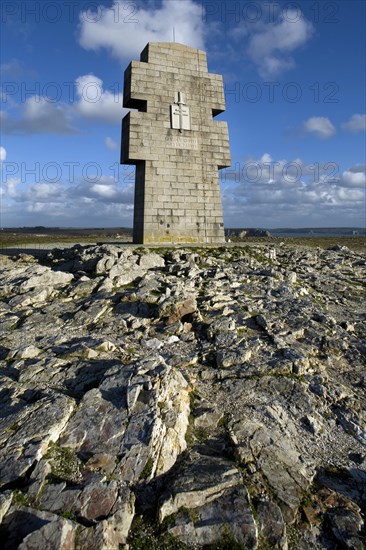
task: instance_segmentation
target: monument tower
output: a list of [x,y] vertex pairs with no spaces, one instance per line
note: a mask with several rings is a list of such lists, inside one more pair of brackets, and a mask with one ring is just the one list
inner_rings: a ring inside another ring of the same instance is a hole
[[230,165],[230,150],[227,123],[212,118],[226,110],[222,77],[208,72],[205,52],[177,43],[148,43],[141,54],[139,62],[133,60],[124,73],[124,107],[136,109],[125,116],[122,123],[122,141],[121,164],[136,164],[135,200],[133,238],[135,243],[209,243],[224,242],[224,232],[218,170]]

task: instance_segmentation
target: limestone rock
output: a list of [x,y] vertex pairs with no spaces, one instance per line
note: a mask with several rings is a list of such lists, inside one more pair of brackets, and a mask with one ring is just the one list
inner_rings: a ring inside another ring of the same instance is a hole
[[37,266],[37,269],[32,268],[28,269],[27,278],[20,284],[19,289],[20,292],[25,292],[31,289],[39,287],[49,286],[53,287],[58,286],[62,286],[66,285],[71,282],[74,278],[72,274],[59,271],[54,271],[50,268],[41,266]]
[[169,528],[169,533],[189,545],[205,545],[212,544],[216,546],[221,540],[223,544],[236,544],[246,548],[257,548],[258,534],[257,526],[252,514],[248,492],[244,486],[239,486],[225,491],[214,500],[188,511],[179,511],[175,518],[174,526]]
[[74,409],[74,401],[68,397],[56,394],[50,397],[44,397],[5,418],[0,425],[0,442],[1,446],[0,457],[2,464],[0,475],[0,487],[16,480],[27,472],[35,462],[39,460],[47,450],[48,444],[52,441],[56,441],[64,429]]
[[4,493],[0,493],[0,525],[5,515],[9,509],[12,503],[13,493],[9,490],[7,491],[2,492]]
[[361,515],[355,511],[343,508],[337,508],[332,510],[328,514],[328,519],[334,536],[342,547],[357,550],[362,550],[364,546],[361,536],[361,530],[363,526],[363,521]]
[[15,358],[19,360],[20,359],[33,359],[39,356],[42,351],[42,350],[37,347],[33,345],[29,345],[9,353],[7,357],[7,359],[13,359]]
[[161,268],[165,266],[165,262],[163,258],[158,254],[152,253],[148,253],[150,254],[145,254],[141,256],[139,261],[138,263],[141,268],[146,269]]
[[192,453],[191,459],[183,468],[178,478],[174,480],[167,491],[161,498],[159,508],[159,521],[163,521],[166,517],[176,513],[181,508],[195,509],[215,499],[227,489],[239,485],[242,480],[239,472],[231,462],[220,457],[208,456]]
[[45,524],[25,537],[22,542],[18,547],[18,550],[32,550],[36,548],[42,548],[46,550],[53,550],[56,548],[59,550],[69,550],[75,547],[76,529],[72,523],[61,518]]
[[[47,268],[37,261],[1,262],[0,303],[0,512],[3,539],[9,548],[60,547],[69,539],[81,548],[114,549],[141,541],[134,529],[129,533],[136,507],[146,520],[145,547],[161,546],[172,536],[194,546],[209,541],[215,546],[240,544],[249,549],[261,545],[286,549],[285,545],[322,550],[331,547],[359,548],[362,540],[365,475],[366,408],[364,287],[366,254],[348,249],[323,250],[300,246],[276,245],[276,257],[268,257],[268,245],[252,242],[249,246],[193,249],[185,248],[144,250],[114,245],[82,246],[49,252]],[[165,518],[158,526],[148,523],[151,517]]]
[[263,500],[261,500],[256,504],[256,508],[261,538],[272,548],[277,548],[287,550],[288,546],[286,534],[286,525],[283,518],[280,507],[275,502]]
[[44,548],[47,550],[61,549],[59,550],[69,550],[75,548],[75,540],[77,529],[77,525],[73,522],[48,512],[38,510],[20,505],[13,505],[9,510],[4,523],[7,529],[7,533],[4,541],[6,548],[18,548],[22,550],[32,550],[36,548]]
[[173,324],[182,319],[182,318],[195,312],[197,308],[197,304],[194,297],[190,297],[176,303],[172,303],[169,308],[166,307],[164,313],[161,313],[162,316],[168,316],[167,323],[169,324]]

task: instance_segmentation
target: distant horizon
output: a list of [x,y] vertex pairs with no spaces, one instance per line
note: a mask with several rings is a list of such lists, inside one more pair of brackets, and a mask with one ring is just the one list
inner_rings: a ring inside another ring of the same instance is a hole
[[[267,231],[276,230],[303,230],[326,229],[339,229],[362,230],[366,231],[366,226],[314,226],[286,226],[276,227],[254,226],[225,226],[225,229],[240,229],[244,230],[248,229],[269,230]],[[114,230],[118,229],[123,230],[133,230],[133,226],[60,226],[50,226],[36,225],[34,226],[2,226],[0,230],[17,229],[65,229],[72,230],[70,229],[85,230]]]

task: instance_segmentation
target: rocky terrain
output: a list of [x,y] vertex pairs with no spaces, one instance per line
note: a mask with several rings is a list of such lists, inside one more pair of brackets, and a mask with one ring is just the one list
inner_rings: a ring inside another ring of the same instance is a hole
[[366,255],[338,245],[327,250],[264,244],[251,246],[192,249],[148,249],[107,245],[55,250],[41,261],[21,253],[14,259],[1,258],[0,315],[0,414],[0,545],[7,549],[142,549],[225,548],[362,549],[365,541],[366,462],[365,281]]

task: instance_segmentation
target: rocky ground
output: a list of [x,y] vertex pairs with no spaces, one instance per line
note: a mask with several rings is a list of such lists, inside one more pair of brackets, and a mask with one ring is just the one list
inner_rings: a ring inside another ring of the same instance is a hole
[[114,549],[227,548],[362,549],[365,543],[366,459],[365,282],[366,255],[341,246],[326,250],[266,245],[196,249],[152,249],[93,246],[54,251],[38,261],[24,254],[1,262],[0,313],[0,406],[0,545],[7,549]]

